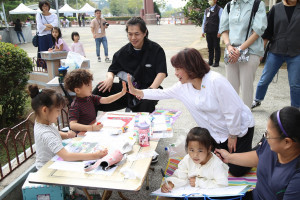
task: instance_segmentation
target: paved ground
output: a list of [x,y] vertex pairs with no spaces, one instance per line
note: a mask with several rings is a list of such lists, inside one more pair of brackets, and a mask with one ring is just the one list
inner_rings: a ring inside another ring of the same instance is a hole
[[[148,27],[150,39],[155,41],[163,47],[166,53],[169,76],[165,80],[162,85],[166,88],[172,85],[178,81],[174,74],[174,69],[170,63],[170,58],[180,50],[186,47],[193,47],[197,49],[206,48],[206,40],[200,37],[202,28],[188,25],[163,25],[159,26],[153,25]],[[173,138],[169,139],[162,139],[159,143],[157,151],[160,155],[158,164],[154,165],[155,171],[150,171],[150,190],[145,190],[145,183],[139,192],[125,192],[124,194],[130,199],[155,199],[148,195],[159,187],[161,180],[160,168],[165,168],[168,159],[164,149],[165,146],[175,141],[178,136],[185,134],[196,124],[191,116],[182,103],[176,100],[161,100],[156,108],[168,108],[177,109],[182,111],[180,118],[175,122],[174,127],[175,132]],[[286,70],[280,70],[277,83],[272,83],[269,88],[266,98],[261,107],[256,108],[253,112],[256,122],[254,139],[253,144],[257,143],[264,131],[266,126],[268,117],[272,112],[290,104],[289,89]],[[94,78],[93,85],[104,79],[108,68],[109,64],[102,62],[98,64],[95,53],[95,43],[91,35],[89,26],[84,28],[72,27],[66,29],[62,29],[62,34],[65,41],[71,46],[71,35],[72,31],[78,31],[81,37],[81,42],[83,43],[87,56],[91,61],[91,70],[94,74]],[[111,25],[107,30],[107,34],[110,59],[117,50],[128,42],[125,31],[125,25]],[[31,43],[20,45],[27,51],[30,57],[35,56],[37,49],[33,47]],[[225,75],[225,68],[223,62],[220,67],[211,69]],[[262,72],[262,68],[258,68],[256,75],[256,79],[254,85],[256,86]],[[115,191],[111,198],[112,200],[121,199]],[[104,58],[104,52],[101,46],[101,53],[102,61]]]

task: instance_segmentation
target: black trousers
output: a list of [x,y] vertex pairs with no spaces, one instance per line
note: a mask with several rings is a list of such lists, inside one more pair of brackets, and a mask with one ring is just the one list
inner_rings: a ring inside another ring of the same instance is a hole
[[[144,99],[140,100],[136,99],[132,94],[126,93],[124,96],[114,102],[113,102],[109,104],[99,104],[96,108],[97,111],[106,111],[104,112],[119,110],[125,108],[129,108],[134,112],[153,112],[158,101],[154,100],[148,100]],[[113,83],[112,87],[110,92],[106,91],[104,93],[99,91],[98,86],[98,85],[95,87],[92,93],[95,95],[98,95],[102,97],[106,97],[117,93],[122,91],[122,84],[120,83]]]
[[[254,127],[250,127],[252,128],[248,128],[248,131],[245,136],[244,136],[240,138],[239,137],[237,138],[236,151],[235,153],[247,152],[252,150],[252,143],[254,131]],[[239,177],[244,175],[251,170],[251,167],[244,167],[236,165],[230,164],[228,164],[230,173],[234,176]],[[228,150],[228,145],[227,147],[228,141],[227,139],[224,143],[220,143],[219,146],[220,148]]]
[[208,47],[209,57],[209,64],[212,64],[215,57],[215,63],[219,63],[221,54],[220,45],[220,38],[217,37],[218,32],[213,32],[215,33],[206,33],[206,38]]

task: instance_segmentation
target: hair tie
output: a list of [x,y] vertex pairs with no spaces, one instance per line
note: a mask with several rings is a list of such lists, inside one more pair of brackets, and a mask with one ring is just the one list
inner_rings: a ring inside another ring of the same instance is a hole
[[279,117],[280,111],[281,110],[278,110],[277,115],[277,119],[279,126],[281,130],[287,138],[288,137],[289,137],[287,133],[285,131],[280,120],[280,115]]

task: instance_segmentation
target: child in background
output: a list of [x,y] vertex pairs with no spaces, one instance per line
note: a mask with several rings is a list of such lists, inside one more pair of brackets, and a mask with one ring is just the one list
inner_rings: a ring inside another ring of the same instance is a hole
[[79,33],[77,32],[72,32],[71,37],[74,42],[71,47],[71,51],[74,52],[78,53],[83,56],[86,57],[84,49],[82,43],[79,42],[80,38]]
[[48,52],[49,51],[51,52],[54,51],[70,51],[70,50],[68,46],[62,38],[62,36],[60,28],[56,27],[53,27],[52,30],[51,35],[52,33],[52,38],[54,46],[53,48],[49,48]]
[[173,188],[177,188],[188,184],[193,187],[206,188],[213,188],[224,187],[228,185],[228,171],[229,167],[220,160],[216,155],[212,153],[217,145],[216,141],[212,138],[208,130],[204,128],[198,127],[193,127],[187,135],[185,147],[188,154],[180,162],[177,169],[171,177],[166,178],[168,185],[166,183],[161,186],[161,191],[165,193],[170,192]]
[[69,133],[60,132],[54,124],[56,122],[61,110],[65,105],[65,101],[62,95],[58,93],[51,89],[40,89],[35,85],[29,85],[28,90],[32,99],[31,104],[32,108],[35,112],[36,118],[34,128],[34,137],[36,145],[36,160],[35,164],[37,169],[39,169],[50,160],[53,156],[57,155],[66,161],[91,160],[99,159],[107,155],[107,149],[101,151],[97,151],[92,153],[73,153],[69,152],[63,147],[62,143],[62,139],[73,138],[76,134],[72,131],[67,132]]
[[95,106],[102,104],[108,104],[113,102],[117,100],[126,94],[127,89],[125,81],[123,83],[123,87],[122,91],[113,95],[106,97],[101,97],[97,95],[92,95],[92,84],[93,76],[88,70],[84,69],[77,69],[67,74],[64,80],[65,87],[71,91],[76,93],[76,96],[71,105],[69,110],[69,114],[70,128],[75,131],[98,131],[104,126],[100,123],[90,124],[97,119],[96,118],[97,112],[96,114]]

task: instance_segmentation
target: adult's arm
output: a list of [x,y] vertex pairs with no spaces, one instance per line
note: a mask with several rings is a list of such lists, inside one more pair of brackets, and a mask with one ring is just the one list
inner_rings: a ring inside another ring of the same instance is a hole
[[299,170],[298,168],[298,173],[295,174],[291,179],[288,185],[284,194],[283,200],[299,200],[300,198],[300,192],[299,188],[300,182],[300,175]]
[[206,20],[206,10],[205,10],[202,24],[202,37],[205,37],[205,33],[204,28]]
[[90,25],[92,34],[94,39],[95,37],[96,39],[95,28],[94,20],[92,20]]
[[253,151],[241,153],[230,153],[227,151],[223,149],[215,149],[215,152],[218,157],[225,163],[229,163],[241,166],[248,167],[257,167],[259,159],[257,155],[256,151]]
[[253,44],[260,36],[262,36],[265,31],[267,27],[267,19],[265,7],[265,3],[262,1],[261,1],[257,12],[256,13],[255,17],[253,18],[252,33],[252,35],[239,47],[243,50],[247,48]]
[[38,13],[36,15],[36,19],[37,31],[40,33],[44,31],[45,30],[49,30],[51,29],[47,28],[48,27],[44,25],[42,19],[42,14]]
[[115,75],[111,72],[107,72],[106,79],[103,81],[99,82],[98,87],[99,91],[105,92],[107,89],[110,93],[111,88],[113,84],[114,77]]
[[234,136],[238,136],[245,130],[241,130],[241,125],[245,122],[241,121],[244,120],[242,114],[243,114],[244,104],[232,86],[226,78],[220,75],[220,76],[214,79],[213,83],[213,87],[214,93],[219,103],[218,105],[218,109],[222,112],[225,119],[225,122],[229,131],[228,140],[228,147],[230,151],[230,152],[234,152],[236,148],[236,144],[237,140],[236,138],[234,139],[229,136],[230,135]]
[[165,78],[166,78],[166,74],[164,73],[158,73],[152,84],[151,84],[150,88],[155,89],[157,89]]
[[222,17],[223,8],[220,8],[218,15],[219,17],[219,22],[218,33],[217,37],[219,38],[221,36],[220,29],[221,15]]
[[274,5],[268,13],[267,16],[268,25],[263,35],[262,36],[263,39],[266,40],[264,39],[271,40],[273,38],[274,30],[274,22],[275,10]]

